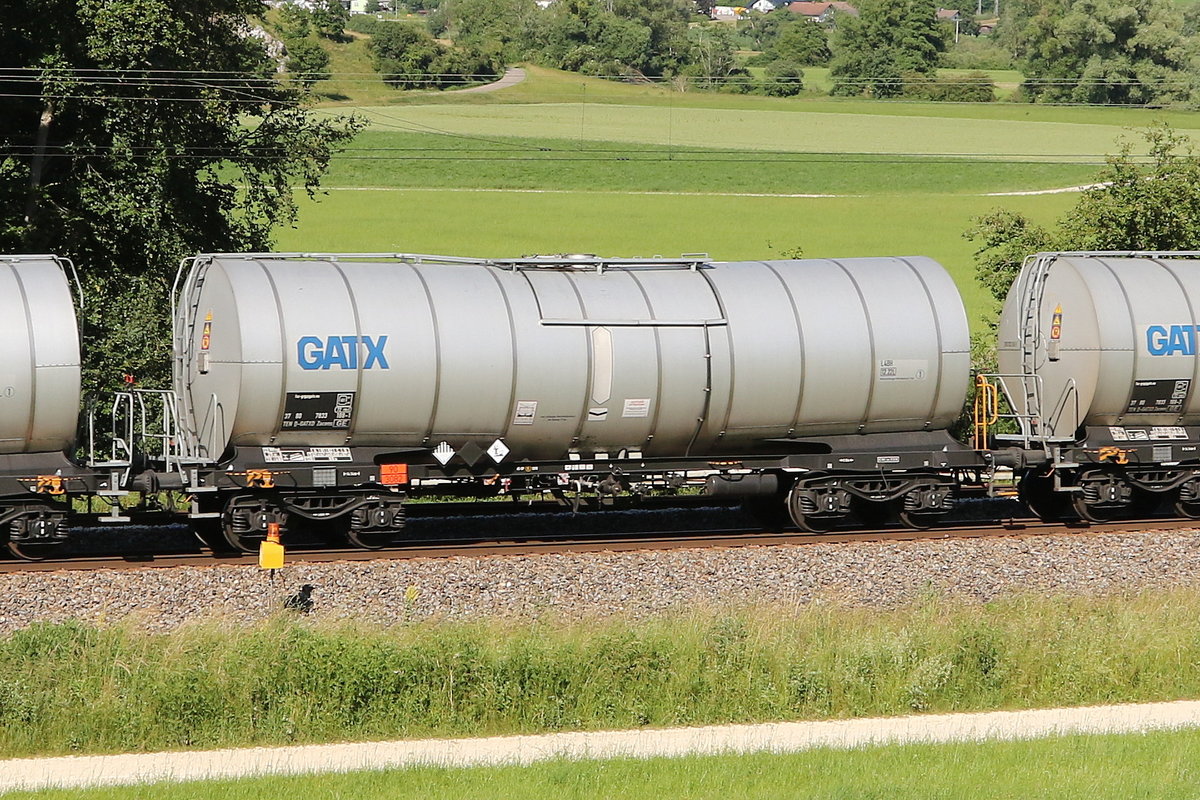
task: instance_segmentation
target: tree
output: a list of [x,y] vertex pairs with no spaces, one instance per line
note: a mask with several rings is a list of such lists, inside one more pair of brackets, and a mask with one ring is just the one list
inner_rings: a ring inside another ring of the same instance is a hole
[[688,22],[695,16],[689,0],[559,0],[532,18],[522,50],[548,66],[565,69],[582,69],[593,74],[607,74],[633,72],[649,75],[674,75],[693,61],[694,48],[688,37]]
[[798,95],[803,89],[803,70],[794,62],[783,60],[778,60],[767,65],[765,69],[765,79],[762,84],[762,92],[770,96],[784,97]]
[[349,21],[349,10],[338,0],[326,0],[320,2],[312,9],[311,14],[314,26],[320,36],[336,41],[341,41],[345,35],[345,29]]
[[330,77],[326,71],[330,61],[329,54],[321,47],[319,43],[310,39],[299,39],[286,41],[288,59],[287,68],[293,80],[298,84],[305,87],[310,87],[316,82]]
[[429,75],[431,65],[441,55],[442,47],[430,35],[413,25],[400,23],[390,23],[379,27],[370,40],[369,46],[385,82],[394,87],[405,89],[429,86],[431,79]]
[[384,81],[396,88],[441,88],[461,85],[465,82],[489,80],[499,75],[503,68],[503,60],[497,51],[486,52],[470,48],[446,48],[421,29],[413,25],[398,23],[382,23],[376,28],[369,45]]
[[381,10],[380,0],[367,0],[364,9],[365,13],[372,14],[378,14]]
[[1184,17],[1170,0],[1020,0],[1006,11],[1002,21],[1003,39],[1013,51],[1026,77],[1022,89],[1034,101],[1110,104],[1158,104],[1180,102],[1196,95],[1196,82],[1190,62],[1195,50],[1183,33]]
[[976,270],[979,281],[1000,299],[1019,271],[1023,257],[1040,250],[1200,250],[1200,164],[1190,140],[1161,123],[1147,127],[1141,134],[1149,150],[1148,160],[1134,156],[1132,143],[1126,139],[1119,140],[1117,153],[1108,157],[1093,186],[1083,191],[1077,205],[1051,230],[1040,228],[1018,213],[998,210],[978,219],[964,235],[982,244],[976,253]]
[[296,219],[295,185],[313,195],[334,151],[354,134],[359,124],[346,119],[316,118],[305,108],[305,91],[274,78],[275,62],[266,55],[263,37],[255,36],[246,18],[263,10],[258,0],[194,0],[181,4],[165,0],[9,0],[0,29],[0,90],[6,98],[0,128],[0,252],[53,252],[72,258],[81,271],[88,300],[81,319],[90,362],[84,366],[86,387],[114,388],[126,372],[157,385],[166,385],[170,349],[169,292],[180,258],[199,252],[268,250],[273,229]]
[[780,32],[771,50],[776,59],[787,61],[806,66],[816,66],[828,63],[831,56],[827,32],[823,26],[807,20],[799,20],[798,22],[785,26]]
[[833,37],[833,58],[830,64],[830,74],[833,79],[832,94],[845,95],[871,94],[876,97],[895,97],[903,90],[902,73],[933,74],[936,70],[940,53],[945,50],[945,42],[936,20],[935,7],[932,0],[864,0],[859,5],[859,16],[841,15]]

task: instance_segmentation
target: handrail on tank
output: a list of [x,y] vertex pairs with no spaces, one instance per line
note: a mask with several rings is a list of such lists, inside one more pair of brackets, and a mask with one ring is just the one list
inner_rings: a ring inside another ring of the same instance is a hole
[[9,262],[45,260],[54,261],[63,272],[69,286],[74,289],[74,294],[80,309],[85,308],[85,298],[79,274],[72,260],[69,258],[52,254],[30,254],[26,255],[8,255],[0,256],[0,261]]
[[131,392],[114,392],[112,404],[109,410],[110,418],[110,438],[108,459],[101,461],[96,458],[97,450],[95,436],[95,408],[88,408],[88,436],[87,465],[91,467],[106,466],[120,466],[127,467],[132,463],[133,451],[133,400]]
[[194,271],[190,266],[215,259],[265,260],[382,261],[395,261],[408,264],[493,266],[513,271],[521,269],[562,269],[593,270],[600,274],[610,268],[685,269],[694,271],[712,263],[708,253],[685,253],[676,258],[609,258],[588,254],[563,254],[509,258],[465,257],[409,253],[330,253],[310,252],[260,253],[212,253],[196,255],[182,260],[172,285],[171,298],[171,313],[176,312],[178,299],[186,290],[186,285]]
[[[1014,439],[1019,440],[1022,446],[1028,448],[1034,443],[1041,445],[1053,442],[1068,441],[1074,439],[1074,427],[1070,436],[1047,436],[1044,432],[1047,426],[1041,413],[1019,413],[1014,410],[1019,406],[1015,403],[1008,381],[1020,382],[1024,396],[1033,396],[1037,407],[1041,408],[1041,398],[1043,394],[1043,384],[1041,375],[1018,373],[983,373],[980,377],[999,384],[1011,413],[997,413],[998,419],[1011,419],[1017,422],[1021,430],[1021,434],[998,434],[996,438]],[[1057,408],[1065,401],[1060,397]],[[1033,392],[1029,392],[1031,385]],[[1064,395],[1071,394],[1064,391]]]
[[1069,399],[1074,398],[1074,421],[1069,426],[1073,438],[1074,432],[1079,425],[1080,420],[1079,407],[1079,397],[1075,378],[1069,377],[1064,385],[1063,390],[1050,415],[1051,427],[1057,429],[1061,420],[1061,415],[1064,410]]
[[1063,257],[1086,258],[1092,257],[1151,258],[1200,258],[1200,251],[1161,251],[1155,250],[1103,251],[1098,250],[1094,251],[1042,251],[1027,257],[1034,259],[1049,257]]

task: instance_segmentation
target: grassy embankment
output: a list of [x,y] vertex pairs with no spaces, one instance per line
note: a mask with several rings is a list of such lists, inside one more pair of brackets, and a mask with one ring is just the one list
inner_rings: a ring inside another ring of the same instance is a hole
[[160,636],[139,633],[135,625],[98,629],[76,625],[40,625],[0,640],[0,756],[229,746],[786,720],[1176,699],[1200,695],[1200,589],[1181,589],[1121,598],[1014,597],[982,605],[937,598],[893,611],[848,608],[837,604],[686,612],[649,620],[427,622],[386,629],[285,619],[254,628],[199,626]]
[[372,125],[335,164],[325,185],[331,191],[317,203],[303,202],[298,228],[280,233],[278,245],[285,250],[415,252],[492,256],[569,252],[640,256],[705,252],[718,259],[769,258],[800,245],[811,258],[921,253],[939,259],[955,277],[975,318],[991,304],[971,279],[974,244],[961,237],[972,218],[998,207],[1012,208],[1048,224],[1076,202],[1071,194],[995,198],[987,193],[1050,189],[1088,182],[1121,133],[1160,117],[1185,130],[1200,128],[1200,115],[1119,108],[1068,108],[1010,104],[939,104],[833,99],[784,99],[700,93],[608,82],[531,67],[526,82],[492,94],[396,92],[390,105],[377,105],[377,92],[351,98],[336,109],[366,114]]
[[1120,736],[1072,736],[1021,742],[873,747],[847,751],[820,750],[792,755],[759,755],[586,762],[558,761],[527,766],[462,769],[430,768],[173,785],[12,794],[12,800],[128,800],[150,796],[163,800],[203,797],[218,800],[238,800],[298,796],[313,800],[353,797],[362,800],[418,796],[424,800],[492,798],[507,800],[562,800],[688,798],[692,800],[777,800],[783,798],[926,800],[933,798],[988,800],[1131,800],[1192,800],[1200,789],[1200,731]]

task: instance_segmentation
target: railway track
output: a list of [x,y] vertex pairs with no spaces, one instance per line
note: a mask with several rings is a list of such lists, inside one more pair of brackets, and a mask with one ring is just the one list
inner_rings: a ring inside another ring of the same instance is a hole
[[[962,539],[1007,536],[1085,535],[1114,532],[1152,532],[1166,530],[1185,530],[1200,527],[1200,521],[1166,518],[1133,521],[1044,523],[1032,518],[979,521],[923,531],[904,528],[890,528],[813,534],[800,532],[764,532],[748,528],[734,528],[671,532],[628,532],[612,535],[515,537],[511,539],[416,541],[407,546],[377,550],[331,548],[290,550],[287,559],[289,563],[490,556],[684,549],[844,543]],[[226,565],[252,566],[258,563],[256,554],[218,554],[198,548],[195,552],[83,555],[37,562],[0,561],[0,573],[160,568]]]

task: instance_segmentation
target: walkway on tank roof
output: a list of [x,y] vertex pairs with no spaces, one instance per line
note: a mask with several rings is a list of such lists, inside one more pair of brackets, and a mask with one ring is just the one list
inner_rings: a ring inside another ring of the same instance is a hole
[[855,748],[874,745],[1027,739],[1068,734],[1114,734],[1200,727],[1200,701],[1172,702],[1017,711],[923,715],[900,717],[621,731],[577,732],[470,739],[445,739],[118,755],[0,760],[0,792],[17,789],[66,788],[328,772],[387,769],[421,765],[456,767],[530,763],[555,759],[641,758],[762,752],[786,753],[818,748]]

